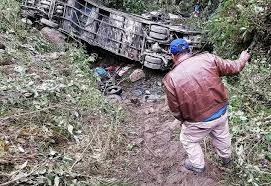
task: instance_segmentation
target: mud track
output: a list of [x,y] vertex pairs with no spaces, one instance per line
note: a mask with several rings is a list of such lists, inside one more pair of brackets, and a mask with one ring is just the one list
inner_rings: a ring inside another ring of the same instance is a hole
[[180,128],[180,124],[178,121],[171,117],[167,107],[164,102],[159,103],[151,103],[145,104],[140,107],[129,107],[129,109],[133,115],[137,117],[137,120],[135,124],[135,134],[131,138],[132,143],[134,146],[133,152],[130,157],[132,164],[131,171],[130,171],[132,180],[135,180],[135,185],[148,186],[155,186],[162,185],[168,186],[172,185],[193,186],[209,186],[220,185],[221,175],[220,170],[207,160],[207,169],[202,175],[195,175],[190,171],[187,170],[182,166],[186,157],[184,150],[181,146],[179,139]]

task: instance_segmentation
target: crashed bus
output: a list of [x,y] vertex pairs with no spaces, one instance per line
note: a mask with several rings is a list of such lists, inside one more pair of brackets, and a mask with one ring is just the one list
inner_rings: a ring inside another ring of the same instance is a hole
[[93,46],[96,46],[111,52],[115,54],[141,63],[146,67],[153,69],[159,69],[164,70],[169,68],[171,64],[171,56],[168,49],[171,41],[177,38],[185,38],[190,44],[192,48],[197,49],[202,48],[202,36],[200,32],[186,29],[185,26],[160,23],[157,21],[153,21],[145,17],[137,15],[133,15],[114,10],[97,4],[93,1],[89,0],[22,0],[22,15],[30,19],[37,21],[43,25],[55,28],[68,35],[84,41]]

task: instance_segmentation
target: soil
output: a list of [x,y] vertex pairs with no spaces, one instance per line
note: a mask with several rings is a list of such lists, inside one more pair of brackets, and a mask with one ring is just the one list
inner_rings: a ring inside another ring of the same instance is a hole
[[[129,156],[130,162],[128,178],[136,185],[145,186],[151,186],[164,185],[168,186],[172,185],[193,186],[203,186],[222,185],[218,182],[222,179],[221,170],[211,162],[207,160],[206,172],[194,176],[193,172],[186,170],[183,166],[184,161],[186,158],[186,154],[179,141],[180,127],[179,121],[174,119],[169,110],[165,98],[163,88],[161,84],[164,73],[152,71],[144,71],[151,76],[146,80],[142,80],[134,83],[130,83],[123,85],[125,101],[124,102],[125,106],[136,119],[131,130],[130,140],[131,152]],[[140,92],[147,92],[146,91],[156,95],[157,99],[148,101],[144,100],[144,93],[140,96]],[[140,90],[139,92],[135,90]]]

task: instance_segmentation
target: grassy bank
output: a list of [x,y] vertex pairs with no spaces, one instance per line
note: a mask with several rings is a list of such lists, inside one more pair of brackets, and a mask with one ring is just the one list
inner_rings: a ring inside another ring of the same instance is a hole
[[270,83],[271,79],[271,69],[270,46],[271,36],[269,31],[270,27],[268,21],[268,17],[270,17],[270,2],[266,1],[234,1],[228,0],[220,3],[218,8],[207,20],[204,24],[204,27],[209,30],[208,37],[214,44],[216,52],[226,58],[237,58],[240,52],[250,47],[252,58],[240,75],[230,78],[225,79],[230,93],[230,124],[232,132],[232,136],[234,159],[234,165],[229,171],[229,182],[233,184],[242,185],[271,185],[271,156],[270,152],[271,148],[271,87]]
[[21,184],[74,185],[97,185],[105,183],[115,183],[113,179],[122,165],[119,159],[125,151],[126,144],[123,133],[125,129],[122,125],[125,120],[124,112],[120,107],[111,105],[104,99],[96,88],[95,78],[87,67],[95,60],[95,56],[88,56],[82,48],[68,45],[65,52],[58,51],[57,47],[43,38],[39,31],[22,23],[19,14],[19,3],[14,0],[1,0],[0,5],[0,43],[6,46],[6,49],[1,51],[0,56],[0,125],[1,129],[0,140],[0,185],[11,182],[11,185]]

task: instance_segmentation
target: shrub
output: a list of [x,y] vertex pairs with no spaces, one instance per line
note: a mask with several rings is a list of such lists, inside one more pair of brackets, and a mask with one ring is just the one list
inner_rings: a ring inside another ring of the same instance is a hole
[[270,2],[263,0],[258,1],[254,0],[248,0],[250,1],[243,0],[239,1],[231,0],[226,0],[221,2],[219,6],[214,15],[210,18],[206,24],[209,39],[214,43],[216,50],[220,55],[227,57],[231,57],[240,53],[240,51],[246,49],[250,46],[254,44],[259,44],[265,46],[270,46],[270,37],[271,35],[267,25],[270,24],[270,19],[268,22],[268,18],[270,18]]

